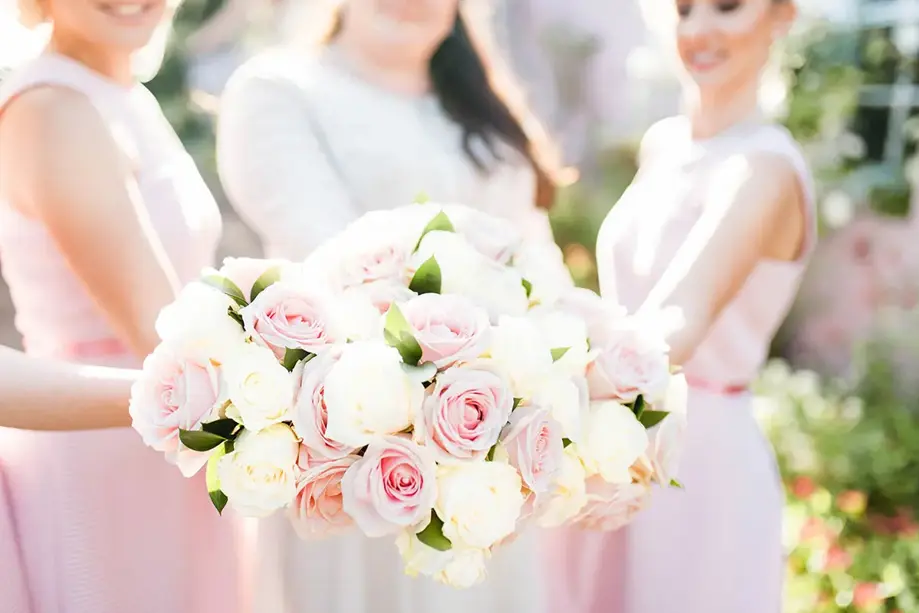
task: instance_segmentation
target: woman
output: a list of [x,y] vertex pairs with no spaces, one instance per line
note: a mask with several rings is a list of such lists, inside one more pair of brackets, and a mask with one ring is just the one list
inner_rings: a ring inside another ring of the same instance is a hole
[[[154,97],[134,79],[137,68],[153,68],[174,8],[162,0],[102,3],[91,0],[47,0],[35,5],[27,0],[20,7],[30,26],[46,22],[51,32],[45,51],[16,68],[0,86],[0,256],[26,349],[31,356],[97,365],[135,366],[158,344],[153,324],[160,308],[174,299],[178,287],[212,262],[220,230],[220,214],[194,165],[166,121]],[[233,523],[218,518],[204,493],[203,477],[185,481],[130,429],[76,433],[53,433],[0,430],[0,528],[14,537],[0,539],[0,558],[17,573],[3,574],[0,590],[4,611],[85,613],[234,611],[238,605]]]
[[757,110],[758,81],[774,41],[789,29],[796,12],[792,0],[679,0],[670,4],[677,50],[686,75],[686,115],[658,122],[643,139],[639,174],[601,227],[597,249],[602,292],[631,309],[676,308],[687,324],[669,336],[673,362],[682,365],[690,386],[687,435],[679,476],[686,489],[657,490],[651,505],[627,531],[611,534],[569,532],[558,536],[547,558],[553,577],[553,610],[566,612],[689,613],[774,613],[782,609],[783,554],[781,540],[782,493],[772,453],[754,421],[748,386],[767,356],[771,338],[790,307],[815,240],[815,216],[811,178],[805,160],[787,131],[762,119]]
[[[559,275],[571,280],[561,265],[544,210],[553,200],[555,170],[530,117],[510,101],[491,58],[482,52],[483,38],[473,38],[469,13],[460,13],[457,0],[349,0],[342,5],[325,7],[331,33],[316,44],[296,44],[255,57],[227,85],[218,126],[218,169],[232,204],[263,240],[268,256],[299,259],[365,212],[408,204],[422,192],[434,201],[459,202],[514,220],[536,247],[556,250]],[[255,583],[263,593],[256,599],[258,611],[301,613],[374,613],[378,611],[536,613],[545,605],[536,557],[528,541],[517,543],[494,559],[489,584],[464,592],[405,577],[395,546],[387,539],[370,541],[356,534],[320,543],[301,543],[283,517],[261,522],[259,541],[262,571]]]
[[61,362],[43,361],[6,347],[0,347],[0,427],[51,431],[84,430],[130,426],[130,417],[127,409],[132,385],[140,371],[112,368],[74,365]]

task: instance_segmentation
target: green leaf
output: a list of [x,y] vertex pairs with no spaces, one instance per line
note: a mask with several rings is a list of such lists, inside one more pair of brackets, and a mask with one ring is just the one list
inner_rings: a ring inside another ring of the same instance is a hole
[[427,204],[430,200],[429,196],[424,192],[419,192],[413,201],[413,204]]
[[670,487],[678,488],[680,489],[684,489],[684,487],[679,481],[674,478],[670,480]]
[[563,448],[566,448],[572,444],[574,443],[569,439],[567,438],[562,438]]
[[526,292],[527,299],[528,298],[530,298],[532,291],[533,287],[531,282],[530,282],[526,279],[521,279],[521,282]]
[[422,349],[412,334],[412,330],[400,309],[393,303],[387,312],[384,329],[384,337],[388,345],[397,349],[402,357],[404,363],[413,366],[417,366],[421,359]]
[[639,395],[633,404],[632,411],[640,421],[646,406],[646,404],[642,395]]
[[494,459],[497,449],[497,444],[494,444],[489,450],[486,456],[485,460],[489,462],[494,461]]
[[279,281],[281,276],[281,270],[280,266],[273,266],[264,272],[254,283],[250,291],[250,298],[253,302],[260,293],[270,286]]
[[295,349],[287,348],[281,364],[289,371],[293,371],[297,364],[297,363],[308,358],[311,358],[314,354],[302,349]]
[[443,522],[432,509],[431,516],[431,520],[427,527],[416,535],[419,540],[429,547],[438,551],[447,551],[452,549],[452,542],[443,535]]
[[639,420],[646,429],[650,429],[660,423],[670,412],[664,411],[644,410]]
[[409,285],[409,289],[420,295],[431,293],[439,294],[441,291],[441,270],[434,256],[430,256],[416,271]]
[[232,307],[228,307],[227,311],[229,316],[233,319],[244,329],[245,329],[244,321],[241,315]]
[[201,281],[205,284],[210,286],[220,291],[234,300],[240,306],[244,307],[248,304],[242,292],[238,286],[230,280],[220,275],[213,274],[203,277]]
[[455,228],[449,218],[443,210],[442,210],[431,219],[422,231],[414,250],[417,251],[423,239],[428,233],[436,231],[455,232]]
[[195,451],[202,452],[210,451],[227,440],[227,438],[215,433],[197,430],[188,430],[180,429],[179,434],[180,440],[183,445],[188,448]]
[[217,467],[220,459],[228,453],[228,443],[220,446],[211,456],[208,461],[206,467],[206,484],[209,496],[218,513],[221,514],[229,500],[220,487]]
[[239,425],[234,419],[224,418],[202,424],[202,428],[205,432],[217,435],[229,440],[233,438],[236,430]]
[[512,410],[515,409],[522,403],[523,399],[521,398],[514,398],[513,401]]
[[570,349],[570,347],[566,347],[562,348],[555,348],[551,349],[551,353],[553,362],[560,360]]

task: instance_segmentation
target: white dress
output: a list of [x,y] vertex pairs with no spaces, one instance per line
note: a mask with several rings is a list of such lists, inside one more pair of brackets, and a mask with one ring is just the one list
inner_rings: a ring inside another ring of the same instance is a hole
[[[365,212],[409,204],[422,192],[433,201],[462,203],[513,220],[530,239],[553,245],[547,217],[533,206],[534,179],[531,170],[522,164],[505,163],[490,174],[481,174],[462,152],[461,129],[443,114],[433,96],[402,96],[369,84],[344,69],[333,50],[311,57],[290,50],[272,50],[248,62],[231,80],[224,95],[218,126],[218,169],[232,205],[260,237],[269,257],[299,259]],[[393,539],[371,540],[356,534],[318,542],[301,542],[283,516],[263,520],[258,528],[259,576],[255,580],[257,613],[541,613],[545,606],[540,562],[533,535],[526,535],[491,559],[489,581],[471,590],[457,591],[424,578],[406,578]]]

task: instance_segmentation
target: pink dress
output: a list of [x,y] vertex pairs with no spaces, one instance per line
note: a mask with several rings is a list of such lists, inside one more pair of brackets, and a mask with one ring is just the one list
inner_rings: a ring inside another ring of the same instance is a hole
[[[208,500],[203,477],[186,480],[155,451],[146,448],[134,430],[124,429],[78,433],[39,433],[0,429],[0,602],[5,613],[231,613],[239,610],[235,524],[232,519],[219,517]],[[0,90],[0,112],[14,96],[40,85],[66,87],[84,94],[97,108],[122,146],[136,162],[138,183],[154,226],[181,278],[187,282],[212,263],[221,229],[219,209],[152,95],[143,86],[121,87],[68,58],[48,54],[31,61],[5,79]],[[43,225],[18,213],[9,202],[0,201],[0,260],[16,309],[16,324],[29,354],[95,364],[139,366],[142,360],[127,351],[76,276]],[[99,249],[106,249],[101,235]]]
[[780,613],[784,569],[781,527],[783,497],[773,455],[753,416],[751,395],[741,390],[755,378],[768,354],[771,339],[791,305],[813,245],[815,227],[811,177],[802,154],[786,130],[772,125],[739,125],[707,141],[692,140],[687,120],[673,117],[652,127],[655,146],[643,160],[641,172],[604,222],[597,245],[601,291],[632,310],[639,308],[670,262],[703,209],[702,193],[711,167],[733,153],[760,151],[784,156],[798,172],[807,207],[808,231],[801,258],[790,262],[763,260],[721,315],[684,370],[690,383],[687,438],[678,477],[686,488],[655,490],[650,507],[628,528],[608,535],[570,530],[553,533],[548,537],[552,613]]

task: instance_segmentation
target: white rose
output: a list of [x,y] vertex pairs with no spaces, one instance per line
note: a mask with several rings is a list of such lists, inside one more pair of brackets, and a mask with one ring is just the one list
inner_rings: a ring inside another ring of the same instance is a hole
[[669,413],[660,423],[649,430],[650,443],[648,453],[656,478],[663,485],[669,484],[672,479],[676,478],[685,443],[687,424],[688,385],[683,374],[672,375],[665,397],[655,408]]
[[543,343],[551,349],[565,350],[561,357],[556,360],[553,368],[569,376],[582,376],[586,374],[587,368],[592,356],[589,350],[587,326],[583,319],[571,314],[545,308],[541,308],[531,312],[529,316],[533,321],[543,338]]
[[537,523],[540,527],[549,528],[561,526],[578,516],[588,501],[586,489],[587,474],[581,461],[577,454],[573,445],[569,445],[563,452],[560,467],[549,493],[540,510]]
[[465,589],[480,583],[486,578],[486,562],[490,555],[487,549],[454,548],[447,551],[439,551],[429,547],[423,543],[410,531],[400,533],[395,542],[405,565],[405,574],[413,578],[421,575],[429,577],[440,583],[459,589]]
[[443,209],[457,232],[466,238],[468,242],[480,252],[490,259],[501,264],[508,264],[522,242],[522,234],[510,221],[461,205],[447,205]]
[[628,407],[615,401],[608,400],[591,402],[586,426],[583,432],[582,441],[575,446],[589,476],[598,474],[609,483],[631,483],[630,468],[648,448],[648,435],[645,429]]
[[434,508],[443,522],[443,534],[456,548],[487,548],[509,536],[514,532],[523,507],[522,480],[517,470],[508,464],[497,462],[476,462],[458,465],[438,467],[438,496]]
[[580,442],[589,409],[589,391],[585,377],[569,377],[555,373],[544,379],[533,395],[532,400],[534,404],[549,408],[553,419],[560,424],[563,437],[575,442]]
[[425,235],[412,259],[412,270],[416,269],[433,256],[441,271],[441,294],[461,294],[482,306],[493,320],[503,314],[522,315],[527,311],[529,303],[520,275],[513,269],[493,261],[477,250],[461,235],[453,232],[435,231]]
[[504,316],[499,319],[498,325],[492,328],[490,354],[497,367],[511,383],[515,397],[527,399],[532,398],[548,379],[553,371],[551,348],[545,342],[534,322],[529,318]]
[[375,436],[403,432],[411,425],[416,412],[420,410],[424,395],[424,388],[421,382],[410,377],[404,368],[401,357],[397,350],[380,341],[361,341],[344,345],[340,358],[326,376],[324,396],[328,414],[327,437],[342,444],[357,447],[366,446]]
[[518,271],[532,286],[530,300],[544,305],[553,305],[567,292],[573,289],[575,285],[570,273],[564,262],[561,251],[555,243],[548,240],[524,242],[514,255],[514,266]]
[[278,278],[285,277],[289,273],[296,274],[296,267],[287,261],[276,259],[265,259],[228,257],[223,260],[221,268],[216,272],[234,283],[241,291],[246,301],[251,301],[251,291],[256,281],[265,273],[273,268],[278,268]]
[[192,282],[184,287],[175,301],[167,306],[160,312],[155,325],[158,336],[170,349],[193,360],[202,361],[213,359],[222,361],[225,356],[238,350],[245,342],[245,334],[241,325],[227,313],[238,306],[233,300],[218,290],[200,282]]
[[223,371],[227,386],[227,396],[232,404],[227,409],[227,415],[241,423],[247,430],[258,430],[289,419],[294,400],[295,382],[292,376],[278,361],[270,349],[249,343],[238,350],[225,362]]
[[299,450],[299,442],[296,435],[290,427],[284,424],[277,424],[256,432],[246,430],[236,439],[233,452],[220,459],[218,465],[218,475],[220,487],[234,508],[244,515],[254,517],[264,517],[290,503],[297,494],[296,462]]
[[591,345],[597,347],[601,346],[609,340],[609,333],[627,314],[626,308],[612,301],[601,297],[593,291],[585,288],[572,288],[562,294],[558,302],[554,305],[557,309],[582,319],[587,327],[588,335]]

